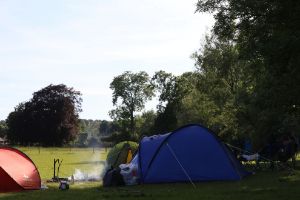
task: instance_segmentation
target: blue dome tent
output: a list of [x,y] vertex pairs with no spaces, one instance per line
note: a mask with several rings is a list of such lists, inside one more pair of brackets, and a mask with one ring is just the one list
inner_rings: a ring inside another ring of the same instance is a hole
[[192,124],[180,128],[168,134],[145,137],[141,140],[138,153],[133,161],[138,163],[138,169],[141,183],[159,183],[176,182],[199,181],[228,180],[239,180],[249,174],[231,152],[217,137],[212,131],[198,124]]

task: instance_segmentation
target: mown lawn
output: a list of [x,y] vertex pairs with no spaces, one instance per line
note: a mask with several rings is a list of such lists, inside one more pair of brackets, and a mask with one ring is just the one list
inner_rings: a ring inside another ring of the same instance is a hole
[[42,180],[51,179],[53,176],[53,159],[59,159],[63,161],[60,168],[59,177],[70,177],[75,171],[75,169],[79,169],[83,172],[98,171],[102,169],[105,160],[108,152],[104,149],[96,148],[93,151],[93,148],[46,148],[24,147],[19,149],[21,150],[29,156],[37,166],[41,176]]
[[[100,182],[75,183],[74,185],[70,185],[70,190],[66,191],[59,191],[57,183],[47,183],[48,189],[39,191],[31,191],[18,193],[0,194],[0,199],[16,200],[23,199],[28,199],[32,200],[39,199],[53,200],[58,199],[68,199],[72,200],[77,199],[124,199],[170,199],[174,200],[185,199],[213,199],[235,200],[250,199],[255,200],[259,199],[268,200],[300,199],[300,171],[296,170],[294,176],[285,171],[269,171],[259,172],[240,181],[232,182],[207,182],[197,183],[195,189],[190,183],[167,184],[145,185],[132,186],[113,188],[102,188]],[[36,163],[40,170],[42,177],[50,178],[53,174],[48,172],[48,164],[52,165],[53,160],[53,156],[58,156],[64,160],[61,169],[67,174],[72,174],[73,169],[82,167],[88,170],[92,169],[96,164],[105,158],[106,152],[99,150],[93,154],[91,149],[60,149],[42,149],[40,154],[37,149],[30,149],[26,152]],[[93,158],[95,153],[99,161],[90,161],[89,158]]]

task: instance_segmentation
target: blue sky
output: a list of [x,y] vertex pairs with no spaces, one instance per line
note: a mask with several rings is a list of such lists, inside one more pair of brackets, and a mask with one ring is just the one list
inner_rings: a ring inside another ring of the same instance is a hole
[[[0,0],[0,120],[5,119],[15,106],[21,102],[27,101],[32,97],[32,93],[50,84],[58,84],[62,83],[77,90],[81,91],[83,100],[81,118],[92,119],[109,119],[108,113],[113,107],[111,97],[112,92],[108,87],[114,77],[128,70],[135,72],[143,70],[152,75],[155,71],[164,70],[178,75],[186,71],[194,71],[194,61],[189,57],[193,52],[200,48],[205,36],[209,31],[213,22],[212,16],[204,14],[194,13],[196,0],[50,0],[46,1],[36,0]],[[147,104],[147,109],[155,108],[156,101]]]

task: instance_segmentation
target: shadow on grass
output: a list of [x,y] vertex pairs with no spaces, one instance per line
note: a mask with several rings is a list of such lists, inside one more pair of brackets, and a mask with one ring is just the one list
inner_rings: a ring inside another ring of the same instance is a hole
[[232,200],[249,199],[256,200],[260,199],[269,200],[267,199],[274,200],[278,199],[282,200],[287,199],[300,199],[300,173],[298,170],[294,175],[289,176],[284,172],[260,172],[254,175],[247,177],[241,181],[213,182],[204,182],[196,183],[196,189],[190,183],[164,184],[155,184],[131,186],[111,188],[105,188],[101,187],[99,182],[93,182],[77,183],[74,185],[70,185],[70,189],[66,191],[62,191],[58,189],[58,184],[52,184],[48,185],[49,189],[42,191],[38,191],[15,193],[0,195],[0,199],[14,200],[25,199],[35,200],[39,199],[52,200],[73,199],[71,200],[80,199],[88,200],[91,199],[142,199],[168,199],[172,200],[187,199],[210,199],[212,200],[217,199]]
[[104,161],[80,161],[82,162],[77,162],[67,163],[67,165],[87,165],[85,164],[93,165],[97,165],[102,164],[100,165],[105,165],[106,162]]
[[246,170],[250,172],[254,172],[269,171],[273,172],[284,171],[291,171],[289,172],[296,171],[300,171],[300,160],[296,160],[295,167],[293,164],[291,160],[287,161],[289,162],[283,163],[278,161],[274,161],[272,167],[272,163],[268,161],[260,161],[258,164],[254,161],[247,162],[243,162],[243,164]]

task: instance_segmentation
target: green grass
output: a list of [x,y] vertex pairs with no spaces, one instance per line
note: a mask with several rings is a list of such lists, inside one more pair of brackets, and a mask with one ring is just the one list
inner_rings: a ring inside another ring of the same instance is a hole
[[38,168],[42,180],[51,179],[53,176],[53,160],[58,159],[62,160],[62,162],[59,173],[60,177],[69,177],[74,173],[75,169],[79,169],[83,171],[83,172],[87,172],[92,170],[100,164],[106,159],[107,152],[103,149],[95,148],[93,152],[93,148],[44,148],[24,147],[19,149],[25,153],[31,158]]
[[[17,200],[21,199],[40,200],[71,199],[69,200],[82,199],[86,200],[93,199],[121,199],[125,200],[134,199],[168,199],[172,200],[187,199],[211,199],[238,200],[247,199],[256,200],[260,199],[267,200],[274,200],[279,199],[281,200],[300,199],[300,171],[297,170],[294,175],[290,175],[285,171],[269,171],[259,172],[240,181],[230,182],[207,182],[197,183],[195,189],[190,183],[166,184],[144,185],[110,188],[102,188],[100,182],[75,183],[74,185],[70,185],[70,190],[66,191],[59,191],[57,183],[46,183],[50,189],[38,191],[31,191],[16,193],[0,194],[0,199]],[[95,162],[90,162],[88,158],[93,157],[92,149],[61,149],[48,148],[50,149],[41,149],[40,154],[37,149],[23,149],[36,163],[43,178],[47,178],[52,177],[52,173],[49,173],[48,164],[52,165],[53,157],[64,159],[63,164],[61,169],[67,174],[72,174],[74,168],[84,168],[88,171],[94,167]],[[107,154],[103,151],[99,150],[95,153],[100,160],[104,159]]]

